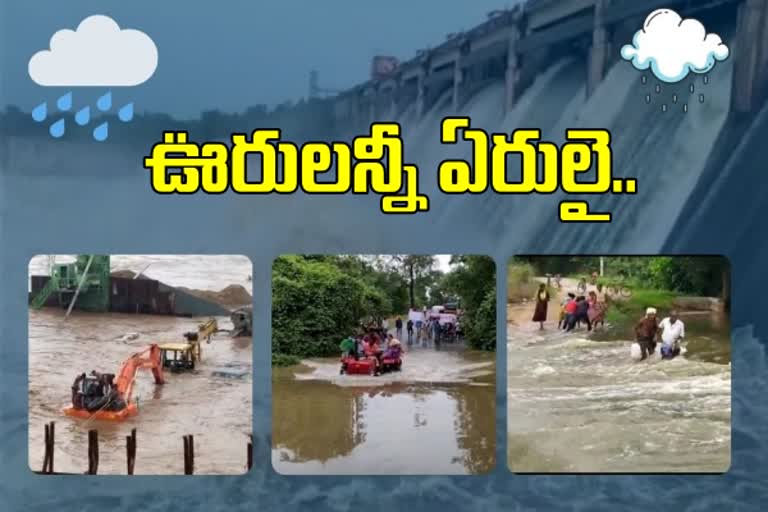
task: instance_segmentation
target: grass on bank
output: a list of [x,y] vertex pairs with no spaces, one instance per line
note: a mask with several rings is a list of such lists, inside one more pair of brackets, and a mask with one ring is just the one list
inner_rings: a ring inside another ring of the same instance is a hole
[[612,324],[620,324],[628,322],[636,322],[644,315],[646,308],[651,307],[656,308],[661,316],[673,309],[673,302],[680,294],[666,290],[652,290],[627,287],[633,292],[630,298],[618,300],[611,300],[609,309],[606,314],[606,321]]
[[296,356],[276,353],[272,353],[272,366],[281,367],[292,366],[300,364],[301,359]]
[[[508,266],[507,285],[507,303],[519,303],[525,300],[531,301],[535,299],[538,290],[541,282],[536,279],[535,270],[532,265],[523,263],[515,263]],[[554,287],[550,286],[548,289],[550,296],[554,298],[557,293]]]

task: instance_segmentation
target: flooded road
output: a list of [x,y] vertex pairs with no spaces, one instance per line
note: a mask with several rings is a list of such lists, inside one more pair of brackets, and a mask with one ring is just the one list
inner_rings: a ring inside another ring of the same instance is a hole
[[[61,409],[70,404],[72,382],[77,374],[93,370],[116,373],[125,359],[152,343],[181,342],[183,332],[197,331],[197,325],[208,318],[186,318],[108,313],[100,314],[75,311],[66,321],[62,309],[30,310],[29,325],[30,352],[29,357],[29,465],[32,470],[41,470],[44,451],[44,425],[50,421],[56,421],[55,471],[82,473],[88,468],[87,431],[96,428],[99,432],[99,474],[126,474],[125,436],[134,428],[138,429],[135,474],[183,474],[183,434],[193,434],[195,438],[195,474],[242,474],[246,472],[248,436],[252,428],[252,338],[231,338],[225,333],[216,334],[210,344],[202,343],[202,361],[192,373],[165,373],[166,384],[156,387],[150,371],[138,371],[133,397],[138,397],[139,415],[122,422],[90,421],[63,416]],[[198,260],[181,257],[161,257],[158,267],[150,266],[146,273],[169,284],[215,290],[229,285],[246,283],[250,268],[249,260]],[[216,377],[211,373],[223,367],[245,370],[243,378]],[[123,268],[140,271],[146,264],[140,257],[130,256],[135,259]],[[33,261],[32,269],[36,274],[46,272],[47,261]],[[219,317],[219,329],[232,328],[229,318]],[[137,339],[128,339],[133,332],[139,335]]]
[[686,325],[686,354],[669,361],[661,361],[657,354],[648,361],[636,363],[629,356],[631,326],[619,326],[588,339],[585,328],[568,334],[558,331],[554,322],[549,322],[541,332],[532,322],[508,323],[508,385],[509,465],[516,472],[725,472],[730,465],[731,407],[730,324],[722,315],[681,315]]
[[283,474],[474,474],[489,472],[495,465],[495,354],[453,350],[437,351],[431,348],[413,348],[406,354],[402,372],[373,377],[356,375],[339,375],[338,359],[311,360],[298,367],[273,369],[273,467]]

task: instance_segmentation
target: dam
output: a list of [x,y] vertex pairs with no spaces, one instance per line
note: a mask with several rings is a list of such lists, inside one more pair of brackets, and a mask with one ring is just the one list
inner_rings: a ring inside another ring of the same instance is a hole
[[645,17],[655,9],[666,7],[676,9],[683,18],[694,17],[704,22],[707,28],[732,24],[738,40],[735,44],[743,50],[734,55],[733,94],[732,111],[742,113],[753,112],[764,91],[768,18],[765,0],[713,0],[709,1],[665,0],[530,0],[511,9],[490,12],[486,22],[463,33],[448,34],[446,41],[432,48],[419,51],[416,57],[401,63],[389,73],[342,92],[333,101],[336,124],[364,127],[372,122],[398,118],[413,104],[416,118],[422,118],[445,92],[449,90],[451,110],[459,111],[473,95],[491,81],[504,81],[504,96],[501,108],[510,112],[542,68],[557,55],[567,54],[583,60],[587,96],[593,94],[611,66],[618,60],[621,46],[630,42],[634,33],[642,27]]

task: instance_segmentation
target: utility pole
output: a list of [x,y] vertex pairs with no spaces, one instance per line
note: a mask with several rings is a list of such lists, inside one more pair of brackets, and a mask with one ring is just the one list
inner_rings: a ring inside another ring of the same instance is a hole
[[599,259],[600,263],[600,277],[603,277],[604,275],[604,257],[600,257]]

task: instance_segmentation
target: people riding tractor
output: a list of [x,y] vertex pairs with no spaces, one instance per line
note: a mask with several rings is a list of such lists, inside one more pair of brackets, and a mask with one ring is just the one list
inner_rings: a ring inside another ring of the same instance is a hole
[[346,337],[340,344],[340,349],[342,352],[342,356],[349,357],[354,357],[356,361],[358,359],[357,350],[357,343],[355,339],[351,337]]
[[656,342],[659,327],[657,319],[657,312],[654,307],[647,308],[645,316],[636,324],[635,329],[636,340],[641,349],[641,361],[645,359],[655,352]]
[[679,318],[677,311],[670,311],[669,317],[663,319],[659,324],[660,336],[662,341],[661,352],[662,359],[672,359],[681,353],[680,342],[685,338],[685,329],[684,324]]
[[365,356],[375,362],[376,368],[377,373],[380,367],[383,351],[377,335],[374,334],[368,337],[368,341],[365,346]]
[[403,351],[401,342],[391,334],[388,335],[389,341],[387,350],[384,352],[383,357],[385,359],[399,359]]

